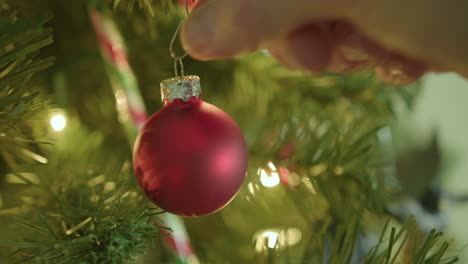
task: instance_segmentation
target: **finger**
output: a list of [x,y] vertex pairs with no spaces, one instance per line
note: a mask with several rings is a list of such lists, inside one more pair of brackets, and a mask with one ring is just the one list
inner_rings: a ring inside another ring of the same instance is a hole
[[462,0],[442,1],[414,0],[410,1],[404,0],[361,0],[357,11],[350,18],[360,30],[389,50],[396,51],[423,61],[463,73],[468,73],[468,29],[466,22],[466,10],[468,10],[468,1]]
[[332,47],[331,35],[327,28],[325,23],[318,23],[305,25],[293,31],[284,38],[279,40],[275,40],[268,48],[271,54],[281,63],[285,66],[291,69],[305,71],[315,73],[320,73],[324,71],[329,62],[331,57]]
[[308,24],[292,32],[282,41],[275,41],[278,43],[283,43],[278,46],[271,48],[271,49],[283,63],[291,68],[297,69],[314,73],[320,73],[324,71],[329,63],[331,58],[333,44],[331,38],[330,32],[320,24]]
[[403,85],[411,83],[420,78],[424,73],[428,69],[426,65],[420,62],[406,58],[400,55],[392,54],[385,62],[375,68],[375,71],[379,78],[388,83],[395,85]]
[[343,6],[336,3],[348,1],[334,0],[330,1],[316,0],[297,0],[293,1],[247,0],[212,0],[205,3],[193,12],[184,24],[181,33],[182,43],[190,55],[198,59],[211,59],[229,57],[266,47],[271,41],[283,38],[294,29],[311,22],[341,16]]

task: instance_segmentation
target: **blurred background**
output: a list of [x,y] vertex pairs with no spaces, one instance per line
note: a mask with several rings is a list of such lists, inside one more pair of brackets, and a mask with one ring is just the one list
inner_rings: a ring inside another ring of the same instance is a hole
[[287,70],[264,51],[234,59],[202,62],[187,58],[184,62],[186,73],[200,76],[204,100],[221,108],[235,120],[243,131],[249,150],[249,168],[244,182],[235,199],[219,212],[199,218],[184,218],[166,213],[146,198],[135,179],[132,166],[133,143],[145,119],[165,106],[161,103],[159,83],[174,76],[174,64],[168,49],[171,38],[184,15],[183,5],[176,1],[124,0],[17,0],[0,2],[0,263],[334,263],[456,263],[468,263],[462,252],[468,240],[468,230],[463,227],[468,199],[468,182],[464,179],[468,168],[468,146],[466,118],[468,91],[468,82],[454,74],[429,74],[420,81],[410,85],[395,87],[382,82],[370,72],[341,75],[327,73],[315,76]]
[[[398,143],[398,149],[419,148],[424,148],[431,145],[434,135],[437,135],[441,160],[441,167],[438,171],[440,175],[440,184],[446,195],[446,201],[441,204],[447,214],[447,235],[454,238],[456,245],[453,249],[460,250],[466,246],[468,235],[467,230],[464,226],[468,211],[465,199],[468,186],[466,176],[468,172],[468,158],[467,154],[468,144],[466,137],[468,130],[466,123],[466,115],[468,111],[466,102],[468,98],[468,82],[463,78],[455,74],[448,73],[444,74],[426,74],[421,92],[416,100],[413,111],[401,111],[398,115],[397,125]],[[468,259],[463,257],[461,263],[467,263]]]

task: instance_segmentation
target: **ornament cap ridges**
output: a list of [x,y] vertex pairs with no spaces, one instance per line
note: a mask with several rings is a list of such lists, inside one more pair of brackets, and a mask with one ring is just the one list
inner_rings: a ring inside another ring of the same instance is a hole
[[199,98],[202,93],[200,82],[200,78],[195,75],[188,75],[186,76],[175,77],[168,79],[164,80],[160,83],[161,93],[161,97],[162,101],[166,101],[172,103],[174,99],[180,99],[184,101],[184,102],[188,102],[191,97]]

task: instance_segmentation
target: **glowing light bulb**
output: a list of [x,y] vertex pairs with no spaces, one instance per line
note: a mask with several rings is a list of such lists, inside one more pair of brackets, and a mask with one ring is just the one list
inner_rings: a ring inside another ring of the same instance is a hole
[[288,228],[275,228],[260,230],[254,234],[254,238],[255,250],[259,252],[263,252],[269,248],[277,250],[283,250],[289,247],[291,247],[299,243],[302,237],[301,232],[299,229],[292,227]]
[[280,182],[280,178],[278,173],[274,171],[275,172],[268,173],[263,169],[261,169],[260,172],[260,180],[263,186],[264,185],[266,187],[273,187],[279,184]]
[[277,171],[277,169],[275,165],[270,161],[269,163],[268,161],[268,167],[273,171]]
[[56,131],[61,131],[65,128],[66,124],[66,120],[65,116],[61,113],[56,113],[51,117],[50,122],[50,124],[52,128]]
[[278,240],[278,233],[269,231],[262,234],[264,235],[262,235],[266,240],[268,249],[269,248],[275,248],[276,244]]

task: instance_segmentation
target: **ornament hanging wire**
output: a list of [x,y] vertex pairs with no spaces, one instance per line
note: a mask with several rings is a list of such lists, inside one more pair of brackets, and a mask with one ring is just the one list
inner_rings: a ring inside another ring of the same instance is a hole
[[[170,54],[171,56],[174,60],[174,69],[175,75],[176,77],[183,76],[184,76],[184,67],[183,62],[182,60],[188,55],[185,51],[183,55],[177,55],[174,51],[173,46],[182,25],[184,21],[184,19],[182,19],[177,28],[171,40],[169,47]],[[186,15],[188,18],[189,14],[189,8],[188,1],[190,0],[185,0],[185,9]],[[180,68],[180,76],[179,73],[179,66]]]

